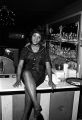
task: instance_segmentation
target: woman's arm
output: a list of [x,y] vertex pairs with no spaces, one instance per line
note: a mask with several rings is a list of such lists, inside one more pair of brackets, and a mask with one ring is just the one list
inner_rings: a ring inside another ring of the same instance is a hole
[[49,86],[53,87],[51,88],[53,89],[57,86],[53,83],[52,78],[52,71],[51,67],[50,62],[46,62],[46,68],[49,79],[49,83],[48,81]]
[[49,79],[50,82],[52,82],[52,73],[51,66],[49,62],[46,62],[46,69]]
[[14,87],[19,86],[19,85],[21,82],[21,74],[23,66],[24,60],[20,60],[18,65],[16,79],[17,77],[16,84],[15,82]]
[[20,80],[22,70],[23,66],[24,60],[20,60],[18,65],[17,72],[17,79]]

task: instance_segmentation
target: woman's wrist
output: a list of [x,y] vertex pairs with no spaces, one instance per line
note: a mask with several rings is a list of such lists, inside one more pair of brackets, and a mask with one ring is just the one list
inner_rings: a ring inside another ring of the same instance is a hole
[[20,76],[16,76],[18,82],[19,80],[20,82]]

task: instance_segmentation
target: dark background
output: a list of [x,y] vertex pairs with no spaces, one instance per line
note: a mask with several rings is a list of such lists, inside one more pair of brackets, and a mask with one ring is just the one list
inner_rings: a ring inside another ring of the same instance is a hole
[[[0,0],[0,8],[4,5],[6,5],[8,9],[14,12],[15,14],[15,25],[13,26],[9,26],[5,27],[4,25],[4,27],[0,26],[0,45],[3,46],[20,47],[22,47],[26,42],[26,38],[29,37],[29,34],[33,29],[38,28],[40,29],[40,26],[44,26],[47,23],[49,19],[55,17],[58,13],[60,11],[69,5],[73,4],[75,2],[79,0]],[[21,39],[12,39],[12,40],[8,38],[8,35],[11,31],[11,33],[13,32],[17,33],[21,32],[25,34],[25,39],[19,40]],[[45,29],[44,27],[42,28]]]

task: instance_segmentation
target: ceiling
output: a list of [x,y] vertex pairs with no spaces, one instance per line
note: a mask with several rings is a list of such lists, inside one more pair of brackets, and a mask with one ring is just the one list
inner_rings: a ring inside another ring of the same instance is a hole
[[8,6],[8,9],[12,10],[15,13],[16,17],[16,27],[17,25],[19,29],[20,28],[30,30],[33,28],[34,28],[39,25],[45,24],[46,23],[46,19],[47,20],[53,16],[59,12],[57,11],[62,11],[60,10],[67,6],[75,2],[76,1],[78,0],[0,0],[0,5],[4,5],[4,4]]

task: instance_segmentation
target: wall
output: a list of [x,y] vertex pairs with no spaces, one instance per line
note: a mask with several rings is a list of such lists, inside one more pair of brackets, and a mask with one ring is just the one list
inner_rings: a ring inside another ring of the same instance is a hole
[[67,16],[69,16],[78,12],[82,11],[82,1],[80,0],[78,0],[78,1],[72,4],[67,7],[63,8],[65,9],[59,10],[61,11],[56,14],[54,14],[54,16],[52,18],[48,19],[47,23],[50,23],[55,21],[55,23],[57,19],[58,20]]

